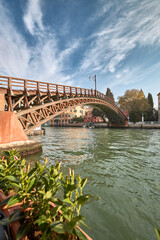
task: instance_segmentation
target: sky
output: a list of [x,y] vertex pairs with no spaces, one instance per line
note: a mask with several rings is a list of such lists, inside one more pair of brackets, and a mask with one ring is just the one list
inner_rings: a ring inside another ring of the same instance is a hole
[[105,94],[107,87],[109,87],[113,93],[116,101],[118,96],[122,96],[127,89],[142,89],[147,97],[149,92],[152,94],[156,109],[158,102],[157,95],[160,91],[160,0],[0,0],[0,75],[12,76],[22,78],[30,79],[94,89],[94,77],[89,82],[89,76],[97,76],[97,89]]

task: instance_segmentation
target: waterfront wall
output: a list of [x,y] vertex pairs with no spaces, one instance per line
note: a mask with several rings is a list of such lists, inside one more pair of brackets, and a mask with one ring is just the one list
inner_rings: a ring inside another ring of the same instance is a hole
[[33,130],[33,131],[28,133],[27,136],[34,136],[41,135],[45,135],[45,129],[41,129],[39,130]]
[[[160,124],[158,124],[158,122],[155,124],[149,124],[145,123],[137,124],[131,124],[131,123],[128,125],[116,125],[110,124],[110,125],[107,123],[94,123],[94,127],[97,128],[121,128],[130,129],[128,128],[135,129],[160,129]],[[73,124],[65,124],[59,125],[61,124],[57,125],[50,125],[53,127],[82,127],[86,124],[84,123],[77,123]]]

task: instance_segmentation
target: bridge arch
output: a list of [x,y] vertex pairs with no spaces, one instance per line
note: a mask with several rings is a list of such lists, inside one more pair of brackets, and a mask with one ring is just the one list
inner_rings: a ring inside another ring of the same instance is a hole
[[113,99],[96,90],[90,89],[81,88],[50,83],[11,77],[0,76],[0,94],[4,95],[4,100],[5,104],[4,109],[6,111],[14,112],[21,124],[25,133],[28,133],[37,127],[56,116],[68,110],[76,107],[82,105],[88,105],[95,106],[99,108],[105,113],[109,120],[113,124],[118,124],[125,125],[127,121],[127,118],[116,104]]
[[118,107],[114,106],[111,104],[103,100],[95,98],[88,98],[83,97],[79,98],[70,98],[48,103],[38,106],[34,106],[33,108],[24,110],[16,113],[16,115],[21,124],[22,125],[25,132],[28,133],[37,127],[66,111],[74,108],[81,105],[89,105],[94,107],[95,106],[101,109],[106,115],[111,123],[120,124],[124,125],[126,120],[125,116],[123,114]]

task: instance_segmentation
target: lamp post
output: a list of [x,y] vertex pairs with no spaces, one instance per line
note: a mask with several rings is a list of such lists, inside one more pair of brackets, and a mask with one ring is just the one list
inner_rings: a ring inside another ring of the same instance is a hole
[[96,75],[92,76],[91,77],[90,75],[89,80],[94,79],[95,83],[95,97],[96,95],[96,90],[97,92],[96,87]]

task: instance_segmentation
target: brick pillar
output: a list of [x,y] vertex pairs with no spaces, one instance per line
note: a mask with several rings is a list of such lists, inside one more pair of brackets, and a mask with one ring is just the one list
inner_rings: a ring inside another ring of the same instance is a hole
[[5,95],[4,94],[0,94],[0,111],[4,111],[5,109]]

